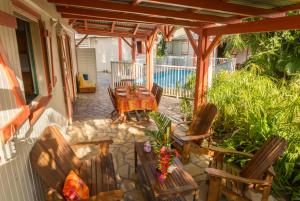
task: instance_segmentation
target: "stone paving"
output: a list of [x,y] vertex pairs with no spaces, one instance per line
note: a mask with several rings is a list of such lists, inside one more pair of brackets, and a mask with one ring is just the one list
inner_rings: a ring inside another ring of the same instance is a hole
[[[78,98],[74,107],[74,122],[67,130],[67,138],[71,144],[72,143],[83,141],[103,139],[108,136],[112,138],[114,143],[111,145],[110,150],[113,154],[114,161],[117,178],[121,188],[125,191],[125,201],[143,201],[145,198],[141,191],[137,177],[134,171],[134,147],[133,143],[136,141],[144,141],[148,139],[144,134],[143,130],[146,128],[155,129],[155,126],[150,122],[132,122],[112,125],[110,113],[113,109],[107,90],[110,83],[110,74],[98,73],[97,91],[93,94],[78,94]],[[206,176],[203,169],[208,165],[209,159],[204,156],[200,156],[192,155],[190,163],[184,166],[184,167],[195,179],[199,184],[200,188],[200,195],[198,200],[206,200],[207,185],[205,184]],[[174,121],[180,121],[179,107],[179,103],[178,99],[167,97],[164,96],[159,107],[159,111],[166,114]],[[97,148],[92,146],[76,150],[76,154],[83,159],[88,157],[93,154],[97,153]],[[186,200],[192,200],[192,196],[188,196]]]

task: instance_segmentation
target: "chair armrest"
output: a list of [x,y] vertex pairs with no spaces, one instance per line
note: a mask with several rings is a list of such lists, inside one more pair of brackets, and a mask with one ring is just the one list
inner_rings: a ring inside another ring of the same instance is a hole
[[92,141],[80,142],[70,145],[73,146],[80,146],[95,145],[107,144],[111,144],[114,142],[110,139],[102,139],[104,140]]
[[101,201],[117,201],[122,200],[124,196],[124,192],[121,190],[113,190],[115,191],[101,192],[96,195],[97,196],[90,197],[89,201],[90,200]]
[[210,132],[209,134],[199,135],[192,135],[180,136],[176,136],[183,141],[187,142],[192,141],[200,140],[208,138],[212,135]]
[[238,176],[233,175],[226,172],[225,171],[213,168],[206,168],[205,171],[208,175],[217,177],[229,180],[233,180],[234,181],[239,182],[250,185],[256,184],[261,185],[270,186],[273,184],[264,180],[252,179],[250,179]]
[[210,146],[206,148],[209,148],[209,150],[216,152],[225,154],[230,155],[235,155],[235,154],[244,156],[252,158],[250,157],[253,157],[253,154],[244,152],[237,151],[235,150],[225,149],[220,147]]

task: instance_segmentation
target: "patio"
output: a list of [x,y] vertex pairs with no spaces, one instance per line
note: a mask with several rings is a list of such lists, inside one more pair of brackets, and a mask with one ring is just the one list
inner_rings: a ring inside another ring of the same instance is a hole
[[[110,74],[98,73],[97,76],[97,90],[95,94],[78,94],[78,98],[74,107],[74,123],[68,127],[67,134],[67,138],[71,144],[82,141],[91,140],[99,140],[107,136],[111,137],[113,141],[109,151],[113,153],[114,163],[118,180],[122,188],[125,192],[125,200],[137,200],[141,201],[146,199],[145,198],[139,186],[137,176],[134,171],[134,142],[147,140],[147,138],[144,134],[143,129],[148,128],[156,128],[151,122],[131,122],[124,124],[111,125],[110,113],[113,109],[107,91],[110,81]],[[201,156],[192,154],[190,162],[183,168],[192,175],[200,187],[200,195],[198,200],[206,200],[207,187],[206,182],[207,175],[204,172],[204,168],[208,167],[209,160],[208,156]],[[179,99],[167,97],[163,97],[158,111],[171,117],[173,122],[180,121],[179,106]],[[96,153],[98,149],[95,147],[86,147],[86,148],[76,150],[76,154],[82,158],[86,158],[90,155]],[[192,200],[192,195],[186,198],[188,200]]]

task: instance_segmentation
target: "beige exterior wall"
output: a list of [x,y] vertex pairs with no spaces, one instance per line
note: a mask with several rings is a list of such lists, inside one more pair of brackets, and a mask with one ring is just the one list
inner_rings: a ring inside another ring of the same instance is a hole
[[[57,79],[57,83],[52,93],[52,98],[43,114],[34,125],[30,125],[28,119],[23,125],[17,132],[17,133],[8,143],[0,145],[0,189],[1,201],[40,201],[44,200],[44,194],[42,188],[42,184],[40,180],[32,169],[29,160],[29,153],[32,146],[36,139],[49,124],[57,124],[64,128],[67,124],[66,111],[64,103],[64,98],[59,55],[57,42],[56,27],[58,23],[62,24],[65,30],[71,38],[71,50],[74,75],[77,73],[77,65],[74,38],[74,34],[65,21],[61,19],[54,6],[45,0],[19,0],[40,14],[42,19],[45,23],[46,29],[50,32],[52,41],[52,49],[54,69]],[[43,62],[42,51],[39,28],[37,23],[32,20],[31,16],[14,9],[10,0],[0,0],[0,10],[7,13],[20,16],[30,22],[33,41],[34,56],[39,88],[39,92],[40,96],[47,96],[47,91]],[[12,28],[0,25],[0,41],[6,52],[8,59],[9,65],[16,75],[23,92],[24,90],[15,30]],[[17,106],[6,76],[4,72],[0,70],[0,127],[15,116],[19,110]],[[56,22],[52,24],[51,18],[54,18]]]

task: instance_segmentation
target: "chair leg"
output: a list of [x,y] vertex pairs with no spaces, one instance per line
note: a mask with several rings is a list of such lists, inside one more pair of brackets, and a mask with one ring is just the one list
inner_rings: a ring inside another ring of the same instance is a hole
[[[261,201],[268,201],[269,195],[270,195],[271,187],[272,186],[266,186],[263,188],[262,197]],[[267,174],[266,179],[269,183],[272,183],[273,179],[273,176],[271,174]]]
[[219,201],[221,193],[221,178],[219,178],[211,176],[209,182],[209,186],[207,198],[207,201]]
[[187,164],[189,162],[190,156],[190,152],[191,144],[189,143],[184,143],[183,145],[183,149],[181,155],[181,160],[183,164]]

